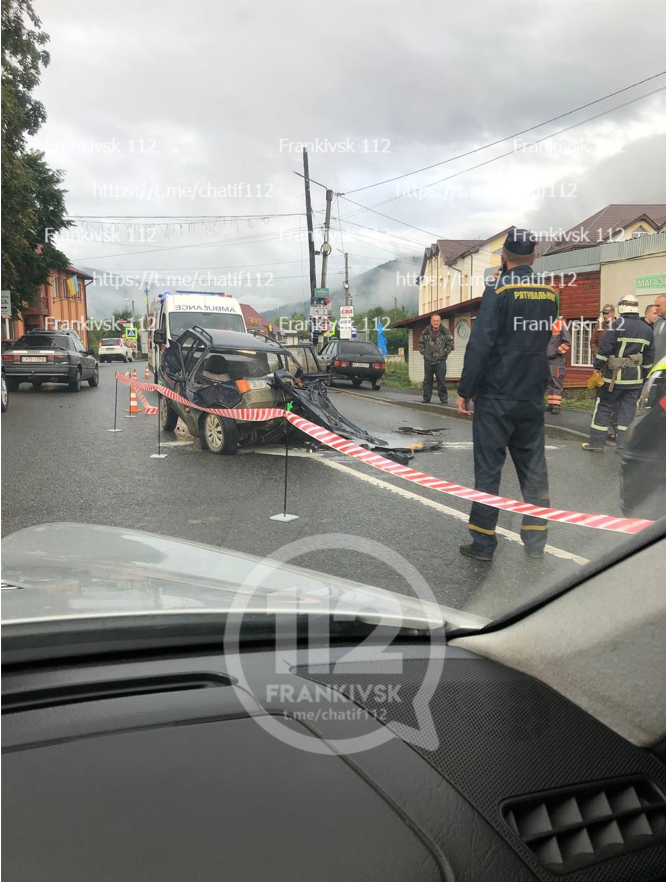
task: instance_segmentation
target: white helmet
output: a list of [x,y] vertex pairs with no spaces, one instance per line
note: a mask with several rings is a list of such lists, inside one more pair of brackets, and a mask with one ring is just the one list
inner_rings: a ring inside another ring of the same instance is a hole
[[631,313],[639,314],[639,304],[637,298],[633,295],[624,295],[618,303],[618,313],[621,315]]

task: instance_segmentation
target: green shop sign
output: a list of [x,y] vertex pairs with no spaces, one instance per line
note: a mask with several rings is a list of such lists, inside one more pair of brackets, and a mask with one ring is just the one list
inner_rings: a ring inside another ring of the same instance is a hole
[[666,290],[666,273],[636,277],[636,290],[638,293],[647,292],[649,293],[660,290]]

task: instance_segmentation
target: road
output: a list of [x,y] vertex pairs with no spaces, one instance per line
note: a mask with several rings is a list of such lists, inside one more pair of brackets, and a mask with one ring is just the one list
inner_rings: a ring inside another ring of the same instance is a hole
[[[394,478],[333,451],[318,454],[296,449],[289,457],[288,511],[300,517],[289,524],[269,519],[283,509],[284,450],[255,448],[231,458],[209,454],[180,427],[175,435],[163,434],[167,459],[153,459],[157,441],[156,418],[143,415],[128,420],[119,412],[120,433],[112,434],[115,365],[101,365],[101,386],[74,395],[62,387],[45,386],[39,391],[25,385],[10,397],[10,409],[2,418],[3,449],[2,454],[3,536],[33,524],[64,521],[110,525],[150,531],[267,557],[291,541],[337,533],[382,543],[375,557],[348,548],[332,549],[330,540],[322,539],[319,548],[299,557],[294,563],[405,593],[412,593],[408,578],[393,570],[388,559],[392,550],[416,567],[440,602],[492,618],[541,592],[618,542],[617,534],[557,524],[549,532],[550,551],[541,562],[527,559],[518,538],[520,516],[500,513],[501,543],[492,566],[462,558],[457,547],[469,539],[465,525],[470,503]],[[428,474],[472,486],[471,424],[335,391],[330,392],[337,407],[350,419],[376,435],[405,444],[429,439],[396,433],[399,426],[441,427],[442,450],[415,454],[413,465]],[[578,442],[549,439],[547,453],[553,506],[619,515],[618,494],[619,459],[609,449],[604,457],[585,459]],[[501,493],[514,497],[520,493],[512,464],[506,465]],[[127,406],[127,388],[119,386],[120,409]]]

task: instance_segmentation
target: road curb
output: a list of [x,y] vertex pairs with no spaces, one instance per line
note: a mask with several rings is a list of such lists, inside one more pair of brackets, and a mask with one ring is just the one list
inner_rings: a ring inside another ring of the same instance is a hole
[[[380,396],[375,397],[343,388],[333,388],[334,391],[371,401],[379,401],[388,405],[412,410],[420,412],[425,412],[443,415],[450,418],[467,421],[467,417],[459,414],[456,409],[450,406],[435,404],[424,404],[420,402],[396,402]],[[545,431],[547,437],[563,440],[588,441],[588,434],[562,426],[555,426],[546,422]]]

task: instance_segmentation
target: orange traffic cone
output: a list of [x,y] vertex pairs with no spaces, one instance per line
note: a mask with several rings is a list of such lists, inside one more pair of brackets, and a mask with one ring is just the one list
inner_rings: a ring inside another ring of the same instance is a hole
[[130,399],[129,408],[124,411],[127,418],[131,418],[142,412],[138,405],[136,391],[132,388],[130,391]]
[[131,375],[132,379],[137,379],[137,374],[136,367],[133,367]]
[[144,374],[144,380],[150,380],[151,378],[151,374],[149,366],[147,362]]

